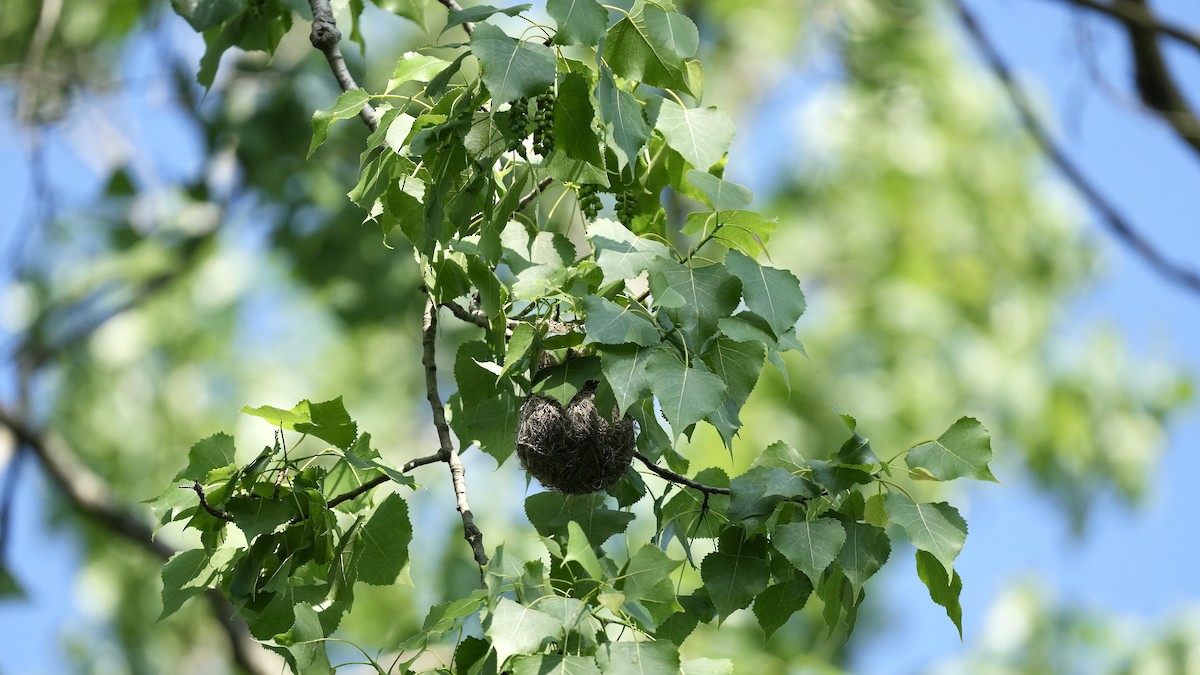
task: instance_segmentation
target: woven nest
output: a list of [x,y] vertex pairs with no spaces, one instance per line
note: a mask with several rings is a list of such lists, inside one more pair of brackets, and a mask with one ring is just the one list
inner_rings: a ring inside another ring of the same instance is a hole
[[636,437],[633,421],[628,416],[620,419],[614,409],[611,422],[599,414],[594,401],[596,382],[589,382],[564,408],[558,401],[534,394],[527,397],[521,408],[518,424],[516,451],[526,471],[547,488],[570,494],[583,494],[602,490],[618,481],[631,464]]

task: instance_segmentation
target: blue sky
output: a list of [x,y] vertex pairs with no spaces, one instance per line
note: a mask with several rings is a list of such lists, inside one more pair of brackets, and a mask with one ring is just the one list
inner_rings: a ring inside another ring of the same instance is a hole
[[[964,633],[967,647],[981,630],[987,608],[1005,587],[1035,577],[1058,601],[1155,622],[1188,605],[1200,605],[1193,579],[1200,546],[1193,535],[1190,477],[1200,475],[1200,424],[1191,413],[1175,426],[1149,502],[1135,511],[1103,495],[1084,539],[1074,539],[1056,506],[1019,478],[1004,481],[1006,486],[981,485],[964,494],[972,531],[958,564],[963,580]],[[1078,57],[1075,27],[1063,0],[976,0],[970,3],[995,41],[1053,113],[1058,136],[1071,155],[1144,233],[1179,261],[1200,267],[1200,233],[1195,186],[1200,185],[1200,163],[1157,121],[1101,94]],[[72,599],[79,558],[70,537],[45,529],[44,486],[27,462],[16,506],[17,515],[9,562],[32,595],[32,604],[0,604],[0,669],[9,674],[65,672],[58,640],[64,631],[87,627]],[[1107,323],[1118,328],[1138,356],[1163,358],[1200,374],[1200,298],[1168,284],[1120,247],[1096,224],[1088,230],[1103,252],[1103,276],[1094,289],[1079,298],[1062,323],[1067,334],[1075,324]],[[884,630],[861,640],[853,663],[856,672],[911,673],[965,650],[941,609],[927,599],[907,553],[899,553],[900,565],[875,588],[872,601],[883,614]],[[0,120],[0,202],[11,205],[0,217],[0,248],[28,219],[31,207],[28,167],[18,132]],[[1099,62],[1115,84],[1127,91],[1128,69],[1122,37],[1103,19],[1091,19]],[[60,145],[51,143],[51,164],[60,177],[77,177],[83,193],[96,179]],[[1187,25],[1200,26],[1200,10],[1193,0],[1158,0],[1159,12]],[[140,122],[140,138],[179,137],[180,127],[168,117],[150,116]],[[1173,48],[1169,53],[1182,81],[1200,81],[1200,59]],[[175,152],[170,173],[188,171],[187,152]],[[743,125],[747,148],[767,147],[754,139],[755,129]],[[148,68],[154,59],[131,59],[134,68]],[[798,105],[786,97],[772,99],[772,105]],[[0,285],[7,281],[8,270],[0,270]],[[109,104],[131,106],[137,99]]]

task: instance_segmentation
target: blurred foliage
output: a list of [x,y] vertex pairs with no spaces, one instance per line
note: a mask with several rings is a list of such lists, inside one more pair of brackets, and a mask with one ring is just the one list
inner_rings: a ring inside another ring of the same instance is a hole
[[[399,463],[436,447],[418,399],[419,284],[413,262],[392,250],[346,199],[364,130],[343,123],[314,160],[305,162],[312,110],[328,107],[337,91],[323,59],[307,42],[308,23],[299,20],[271,58],[229,52],[211,92],[194,85],[200,41],[163,3],[71,0],[16,1],[0,12],[0,90],[7,116],[56,152],[45,204],[23,261],[3,264],[4,330],[18,340],[6,378],[25,377],[28,405],[129,501],[149,499],[177,468],[180,454],[194,439],[234,424],[239,406],[346,395],[348,408],[372,431],[384,455]],[[811,304],[800,335],[812,360],[788,359],[788,382],[768,370],[749,401],[730,474],[750,462],[738,447],[760,448],[782,436],[811,458],[835,451],[845,433],[830,404],[854,410],[877,447],[905,447],[967,412],[989,422],[1002,478],[1023,466],[1082,524],[1095,494],[1110,489],[1133,501],[1144,495],[1163,444],[1164,424],[1189,396],[1189,382],[1168,365],[1136,362],[1106,326],[1076,326],[1069,308],[1094,275],[1095,256],[1080,229],[1078,208],[1051,181],[994,87],[960,55],[934,2],[821,0],[798,6],[789,0],[690,0],[678,4],[701,26],[708,100],[737,113],[743,143],[787,145],[794,157],[753,171],[771,176],[769,196],[757,207],[782,221],[770,247],[773,263],[799,275]],[[167,673],[187,657],[196,673],[222,671],[224,646],[199,604],[158,625],[157,561],[134,555],[104,532],[64,514],[59,521],[80,531],[87,555],[76,598],[96,622],[71,639],[79,672]],[[363,597],[345,633],[363,644],[391,645],[415,629],[427,605],[472,585],[474,572],[442,502],[421,491],[413,512],[441,540],[416,542],[431,554],[414,561],[415,588],[378,589]],[[759,651],[758,628],[700,631],[686,644],[693,656],[754,647],[739,668],[763,674],[826,668],[844,658],[845,644],[818,635],[816,609],[788,623]],[[492,475],[493,461],[469,452],[483,528],[497,542],[520,507],[524,485],[511,463]],[[1056,671],[1054,634],[1079,644],[1100,630],[1035,611],[1048,630],[1027,632],[1008,672],[1145,672],[1131,660],[1107,670]],[[757,139],[762,102],[799,83],[794,116]],[[699,433],[691,450],[700,460],[730,461],[716,434]],[[405,49],[406,32],[371,41],[371,59]],[[1167,660],[1188,651],[1186,624],[1177,639],[1149,652]],[[96,161],[94,143],[133,148]],[[251,425],[244,448],[271,442]],[[8,404],[20,389],[10,380],[3,389]],[[388,58],[367,73],[383,80]],[[97,105],[117,94],[125,106]],[[92,158],[81,169],[70,157]]]
[[1157,673],[1194,673],[1200,660],[1200,611],[1195,607],[1186,607],[1154,626],[1130,618],[1110,615],[1093,609],[1057,605],[1036,582],[1015,585],[999,597],[989,611],[983,632],[965,656],[940,663],[926,671],[931,675],[968,672],[983,675],[1020,675],[1040,673],[1056,673],[1064,675],[1149,675]]

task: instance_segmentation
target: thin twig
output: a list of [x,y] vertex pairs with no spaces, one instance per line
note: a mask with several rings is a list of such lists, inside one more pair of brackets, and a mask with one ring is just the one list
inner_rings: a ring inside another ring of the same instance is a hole
[[449,426],[446,420],[444,406],[439,394],[436,370],[436,340],[438,307],[431,295],[427,300],[424,314],[422,343],[423,349],[422,361],[426,379],[426,396],[430,406],[434,424],[439,438],[439,458],[448,463],[456,500],[456,505],[462,519],[465,539],[471,548],[474,558],[480,569],[481,577],[488,562],[482,534],[476,524],[468,503],[465,479],[465,468],[454,445]]
[[527,194],[521,198],[516,207],[515,212],[521,212],[531,203],[553,182],[553,178],[544,178]]
[[1097,0],[1056,0],[1070,3],[1116,19],[1128,25],[1150,30],[1171,38],[1190,47],[1200,53],[1200,34],[1160,19],[1148,8],[1130,0],[1114,0],[1110,2],[1101,2]]
[[[340,50],[341,34],[337,26],[329,0],[310,0],[313,17],[310,39],[311,44],[324,54],[339,85],[344,92],[355,90],[360,88],[350,72]],[[370,104],[365,104],[358,115],[372,131],[376,130],[378,123],[375,110]]]
[[198,481],[194,481],[191,486],[179,486],[183,489],[191,489],[197,494],[201,506],[207,513],[220,520],[227,522],[234,522],[234,518],[227,512],[215,507],[208,503],[203,488]]
[[1032,137],[1059,170],[1075,187],[1101,216],[1101,220],[1113,234],[1147,262],[1162,277],[1195,293],[1200,293],[1200,275],[1169,260],[1138,232],[1135,228],[1068,158],[1064,151],[1056,144],[1033,110],[1033,106],[1016,83],[1010,68],[986,35],[973,15],[961,1],[956,0],[955,5],[964,28],[973,39],[990,67],[1004,86],[1022,122]]
[[[331,509],[342,503],[357,497],[388,481],[390,477],[386,474],[382,474],[364,483],[358,487],[330,499],[327,503],[327,507]],[[406,473],[418,467],[438,462],[444,461],[442,454],[438,452],[431,455],[413,459],[404,464],[400,470],[402,474]]]
[[448,309],[459,319],[467,323],[473,324],[482,328],[488,328],[490,325],[487,315],[481,312],[474,312],[452,302],[446,302],[441,304]]
[[704,484],[660,466],[659,466],[639,452],[635,451],[634,456],[653,472],[662,478],[671,482],[701,491],[706,494],[715,494],[730,495],[730,489],[712,486]]

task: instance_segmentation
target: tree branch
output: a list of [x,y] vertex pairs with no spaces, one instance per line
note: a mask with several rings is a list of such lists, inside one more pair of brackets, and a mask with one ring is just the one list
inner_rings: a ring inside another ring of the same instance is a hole
[[452,302],[446,302],[441,304],[452,312],[453,315],[464,322],[472,324],[485,329],[490,326],[487,316],[481,312],[474,312]]
[[[355,498],[388,481],[390,477],[386,474],[381,474],[357,487],[331,499],[327,503],[327,507],[331,509],[342,503]],[[444,461],[442,454],[438,452],[428,456],[413,459],[404,464],[400,471],[406,473],[418,467],[438,462]]]
[[521,198],[516,207],[516,212],[522,211],[527,207],[553,182],[553,178],[544,178],[527,194]]
[[1063,175],[1084,197],[1101,217],[1101,221],[1117,238],[1128,246],[1162,277],[1194,293],[1200,294],[1200,275],[1168,259],[1150,242],[1141,235],[1137,230],[1070,160],[1065,153],[1053,140],[1034,112],[1031,103],[1015,82],[1010,68],[988,38],[971,12],[960,0],[955,1],[961,23],[972,38],[989,66],[1003,85],[1014,105],[1021,121],[1035,141]]
[[[1194,152],[1200,155],[1200,122],[1172,76],[1160,47],[1157,35],[1154,31],[1133,23],[1126,22],[1125,27],[1130,43],[1130,49],[1135,69],[1135,84],[1141,101],[1149,108],[1160,113],[1180,138],[1191,147]],[[1144,0],[1126,0],[1120,4],[1139,7],[1150,12]]]
[[700,491],[706,494],[715,494],[730,495],[730,489],[712,486],[704,484],[660,466],[659,466],[639,452],[635,451],[633,455],[655,474],[668,481],[674,483]]
[[[154,538],[154,531],[148,523],[132,511],[112,494],[103,480],[84,466],[58,437],[38,432],[24,420],[4,408],[0,408],[0,422],[14,433],[18,441],[37,457],[47,475],[78,513],[164,561],[177,552],[174,548]],[[208,596],[218,620],[229,641],[233,657],[241,669],[256,675],[274,675],[281,667],[251,636],[245,626],[236,616],[236,611],[218,591],[208,591]]]
[[1114,0],[1110,2],[1101,2],[1097,0],[1056,0],[1091,10],[1122,22],[1131,27],[1135,27],[1155,32],[1171,38],[1195,50],[1200,54],[1200,34],[1160,19],[1145,5],[1135,0]]
[[[439,2],[447,8],[450,13],[460,11],[464,8],[455,0],[439,0]],[[474,24],[471,22],[465,22],[461,24],[467,34],[470,35],[474,32]]]
[[482,533],[476,525],[468,503],[465,479],[465,468],[454,445],[449,426],[446,420],[444,406],[439,395],[436,368],[436,339],[438,306],[430,295],[427,300],[424,314],[422,343],[423,349],[422,361],[426,379],[426,396],[430,406],[434,424],[438,434],[440,450],[437,457],[448,464],[456,500],[456,505],[462,519],[465,539],[471,548],[475,560],[480,568],[481,576],[488,562]]
[[[350,72],[340,50],[341,34],[336,24],[329,0],[310,0],[309,2],[313,15],[313,21],[309,39],[313,46],[323,53],[329,64],[335,78],[343,91],[351,91],[360,88]],[[373,131],[377,128],[378,122],[374,108],[366,103],[359,113],[360,118]]]

